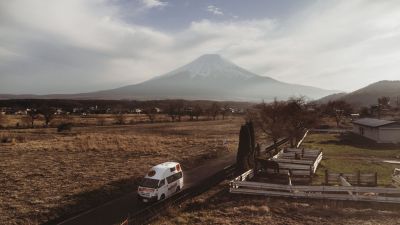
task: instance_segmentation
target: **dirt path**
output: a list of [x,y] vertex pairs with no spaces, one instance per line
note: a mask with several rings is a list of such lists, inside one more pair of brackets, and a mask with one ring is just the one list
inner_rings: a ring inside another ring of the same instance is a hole
[[[61,225],[72,225],[89,224],[106,225],[118,223],[131,214],[140,209],[144,206],[143,203],[137,201],[137,194],[135,190],[133,192],[95,208],[59,223]],[[201,185],[201,181],[227,166],[232,165],[235,161],[235,154],[230,154],[223,157],[205,162],[204,164],[188,171],[184,171],[185,184],[184,189],[197,185]],[[47,224],[55,224],[54,222]]]

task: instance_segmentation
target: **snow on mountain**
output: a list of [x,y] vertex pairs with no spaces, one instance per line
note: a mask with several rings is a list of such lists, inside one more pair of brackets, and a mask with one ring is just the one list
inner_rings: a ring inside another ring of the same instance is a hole
[[238,66],[216,54],[207,54],[202,56],[201,56],[195,60],[188,64],[166,74],[160,77],[164,78],[173,76],[177,74],[186,73],[191,77],[189,78],[202,77],[227,78],[248,79],[259,75],[257,75],[252,73]]

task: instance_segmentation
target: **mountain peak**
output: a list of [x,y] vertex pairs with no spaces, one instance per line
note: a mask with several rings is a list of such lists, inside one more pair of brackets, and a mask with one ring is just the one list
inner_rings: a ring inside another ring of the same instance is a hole
[[200,60],[208,60],[206,61],[210,60],[215,61],[222,60],[224,59],[220,56],[222,55],[216,54],[206,54],[202,55],[195,60],[195,61]]
[[203,79],[206,78],[231,79],[240,79],[245,80],[254,77],[258,77],[258,75],[244,69],[225,59],[217,54],[206,54],[201,56],[189,63],[179,68],[164,75],[158,78],[172,77],[177,75],[182,76],[182,74],[185,74],[187,78],[192,78],[190,79],[199,78]]

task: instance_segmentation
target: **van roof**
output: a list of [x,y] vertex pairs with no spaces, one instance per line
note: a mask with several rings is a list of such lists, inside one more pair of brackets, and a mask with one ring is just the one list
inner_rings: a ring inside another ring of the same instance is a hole
[[164,169],[174,167],[178,164],[180,163],[174,162],[165,162],[160,164],[159,164],[153,167],[153,169],[157,168],[158,169]]
[[147,173],[146,176],[146,177],[154,179],[162,179],[177,172],[178,171],[171,172],[170,169],[176,167],[177,164],[180,164],[176,162],[165,162],[160,164],[159,164],[153,167],[152,167],[150,171],[154,171],[155,172],[154,176],[149,177]]

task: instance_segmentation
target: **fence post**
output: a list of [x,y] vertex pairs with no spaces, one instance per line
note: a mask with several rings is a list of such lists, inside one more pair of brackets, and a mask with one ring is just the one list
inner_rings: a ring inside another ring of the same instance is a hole
[[309,170],[310,174],[309,181],[310,185],[312,182],[313,172],[312,165],[310,165],[310,169]]
[[361,173],[360,170],[358,170],[357,175],[357,185],[360,186],[361,184],[361,179],[360,181],[361,177]]
[[329,173],[328,175],[328,171],[326,168],[325,173],[325,185],[329,185],[329,181],[328,177]]

